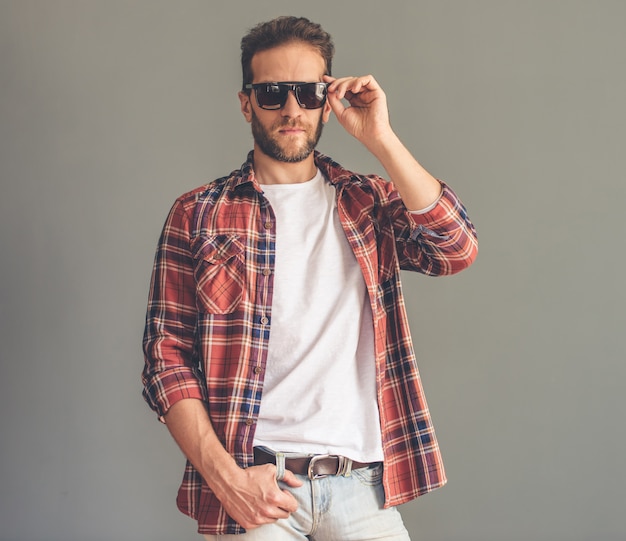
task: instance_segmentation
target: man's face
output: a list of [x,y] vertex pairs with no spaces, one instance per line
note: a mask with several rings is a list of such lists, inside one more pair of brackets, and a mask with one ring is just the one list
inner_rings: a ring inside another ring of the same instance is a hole
[[[302,109],[291,91],[282,109],[266,110],[259,107],[253,90],[249,95],[245,93],[239,94],[243,114],[251,124],[256,150],[280,162],[294,163],[302,161],[308,157],[316,147],[322,132],[323,124],[329,119],[330,109],[328,102],[320,109]],[[306,44],[298,42],[284,45],[255,54],[252,59],[253,83],[297,81],[302,82],[320,82],[325,71],[324,59],[317,50]]]

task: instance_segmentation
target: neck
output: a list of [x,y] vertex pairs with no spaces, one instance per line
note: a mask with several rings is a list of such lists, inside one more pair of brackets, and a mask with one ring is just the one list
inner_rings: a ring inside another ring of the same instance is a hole
[[254,152],[254,170],[256,179],[261,184],[291,184],[307,182],[315,176],[317,168],[314,161],[314,154],[312,153],[303,161],[294,163],[282,162],[270,157],[265,154],[255,145]]

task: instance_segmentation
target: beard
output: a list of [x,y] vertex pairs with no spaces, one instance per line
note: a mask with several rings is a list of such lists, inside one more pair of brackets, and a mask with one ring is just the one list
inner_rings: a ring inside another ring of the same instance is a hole
[[251,122],[252,132],[255,142],[261,151],[269,157],[281,162],[290,163],[297,163],[307,159],[316,147],[322,134],[323,126],[322,117],[323,111],[322,109],[315,128],[313,132],[305,128],[307,137],[303,144],[291,150],[281,145],[277,137],[270,134],[278,128],[301,126],[288,119],[278,122],[271,126],[270,129],[266,129],[252,110]]

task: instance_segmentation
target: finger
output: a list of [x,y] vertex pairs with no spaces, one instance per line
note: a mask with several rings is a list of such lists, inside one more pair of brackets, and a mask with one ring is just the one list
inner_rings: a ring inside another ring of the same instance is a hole
[[348,94],[355,94],[359,91],[360,87],[358,85],[358,78],[351,77],[340,80],[337,84],[335,88],[335,95],[340,99],[346,98]]
[[293,500],[285,503],[281,505],[277,505],[272,511],[271,516],[267,517],[270,519],[276,520],[289,518],[291,514],[297,511],[298,507],[297,503],[294,498]]
[[246,513],[237,518],[237,516],[232,516],[236,521],[247,530],[250,530],[268,524],[274,523],[280,519],[285,519],[290,516],[291,512],[276,506],[269,506],[265,508],[259,508],[255,513]]
[[355,77],[347,77],[336,80],[329,88],[330,92],[334,91],[338,95],[340,99],[346,97],[346,95],[357,95],[364,92],[378,90],[380,88],[374,78],[370,75]]
[[[289,514],[294,512],[298,509],[298,505],[297,501],[293,495],[289,490],[282,489],[278,486],[278,482],[275,482],[279,491],[272,499],[272,504],[283,511]],[[303,483],[294,473],[289,470],[285,470],[285,474],[279,483],[283,483],[289,487],[297,488],[303,485]]]
[[[278,512],[290,514],[298,510],[298,503],[295,497],[287,489],[282,489],[271,502],[276,508]],[[282,516],[276,518],[287,518]]]
[[328,87],[328,94],[335,94],[339,96],[339,99],[342,99],[349,88],[350,83],[356,80],[358,78],[350,76],[350,77],[335,78],[328,76],[324,76],[325,81],[330,83]]
[[328,96],[328,101],[334,114],[339,118],[341,118],[346,108],[339,97],[333,92],[329,92],[327,96]]
[[285,470],[285,474],[283,479],[282,480],[284,483],[291,487],[299,487],[303,485],[303,481],[295,475],[292,471],[288,470]]

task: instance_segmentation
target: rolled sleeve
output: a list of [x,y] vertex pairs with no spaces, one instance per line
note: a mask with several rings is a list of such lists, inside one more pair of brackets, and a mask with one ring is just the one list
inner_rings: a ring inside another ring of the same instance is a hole
[[193,263],[189,248],[189,218],[183,202],[179,199],[172,208],[165,224],[156,253],[149,295],[143,346],[145,362],[142,374],[143,395],[148,404],[157,414],[162,422],[171,405],[184,398],[206,399],[206,392],[195,349],[195,333],[197,317]]
[[414,242],[406,242],[403,248],[406,259],[404,267],[419,271],[429,275],[449,275],[454,274],[470,266],[477,256],[478,246],[476,230],[469,218],[465,208],[457,196],[446,184],[442,182],[442,193],[434,205],[430,208],[420,212],[405,212],[410,222],[410,239]]
[[206,400],[206,396],[200,379],[197,375],[194,370],[183,368],[171,368],[159,374],[154,374],[145,380],[143,394],[145,399],[153,410],[157,413],[158,417],[161,422],[165,422],[165,415],[174,404],[180,400],[188,398]]

